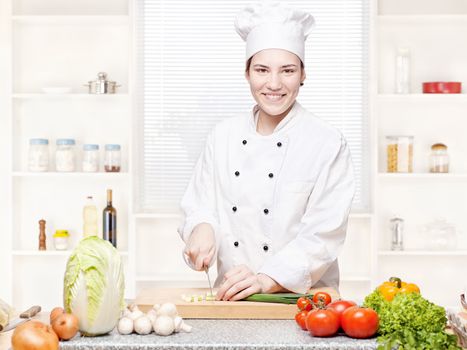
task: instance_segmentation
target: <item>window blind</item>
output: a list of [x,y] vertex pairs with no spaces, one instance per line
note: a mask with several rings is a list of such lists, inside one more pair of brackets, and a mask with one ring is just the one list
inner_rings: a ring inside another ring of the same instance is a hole
[[[137,43],[139,62],[137,75],[139,80],[138,97],[138,117],[141,122],[139,147],[141,154],[138,166],[141,176],[138,187],[137,201],[142,212],[172,212],[178,210],[180,201],[198,158],[203,148],[208,132],[221,120],[251,109],[255,104],[244,76],[244,60],[245,44],[235,31],[233,24],[236,13],[251,1],[231,0],[166,0],[138,0]],[[369,173],[367,85],[368,0],[302,0],[285,2],[293,6],[307,10],[315,16],[316,26],[306,42],[306,59],[305,63],[307,78],[297,100],[307,109],[341,130],[349,144],[355,169],[357,189],[352,210],[357,211],[366,211],[369,204]]]

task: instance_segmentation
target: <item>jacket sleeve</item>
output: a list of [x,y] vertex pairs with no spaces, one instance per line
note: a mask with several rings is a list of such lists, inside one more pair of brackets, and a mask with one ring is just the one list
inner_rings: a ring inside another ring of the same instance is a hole
[[214,140],[215,136],[214,131],[209,134],[205,147],[197,162],[193,173],[181,202],[181,208],[184,214],[184,220],[178,230],[181,237],[186,243],[195,226],[201,223],[206,223],[211,224],[217,237],[218,225],[218,217],[216,209],[215,196],[214,173]]
[[301,218],[299,231],[296,237],[269,259],[265,263],[259,271],[271,277],[285,288],[293,292],[304,293],[322,278],[325,272],[336,260],[342,249],[345,238],[348,217],[355,190],[353,170],[350,154],[345,139],[341,136],[341,141],[335,146],[329,160],[324,162],[323,168],[320,172],[308,201],[305,213]]

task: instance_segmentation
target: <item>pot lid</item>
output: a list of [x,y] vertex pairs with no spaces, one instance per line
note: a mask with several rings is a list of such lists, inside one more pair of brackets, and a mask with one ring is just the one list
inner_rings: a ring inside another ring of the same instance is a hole
[[107,82],[113,84],[115,84],[115,81],[111,81],[107,80],[107,73],[105,72],[100,72],[97,74],[98,78],[98,79],[93,81],[89,81],[89,83],[93,83],[95,82],[100,83]]

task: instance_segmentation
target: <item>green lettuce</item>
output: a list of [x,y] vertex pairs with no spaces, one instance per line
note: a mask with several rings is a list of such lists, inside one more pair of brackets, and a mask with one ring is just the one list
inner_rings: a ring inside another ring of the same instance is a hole
[[423,298],[419,293],[401,293],[397,294],[392,301],[386,301],[379,291],[375,290],[365,298],[364,306],[372,308],[377,312],[379,317],[378,344],[378,349],[419,350],[449,350],[460,349],[457,345],[457,339],[455,335],[446,334],[445,329],[447,321],[445,309]]
[[123,267],[119,253],[112,244],[95,236],[82,239],[68,259],[64,280],[64,306],[66,312],[71,312],[79,318],[79,327],[81,334],[91,336],[105,334],[109,332],[116,326],[122,310],[125,306],[124,297],[124,280]]

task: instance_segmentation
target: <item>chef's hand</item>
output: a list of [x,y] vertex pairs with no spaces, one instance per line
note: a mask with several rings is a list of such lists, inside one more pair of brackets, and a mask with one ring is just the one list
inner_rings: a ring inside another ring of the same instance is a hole
[[199,271],[204,270],[205,267],[209,267],[216,251],[215,236],[214,231],[211,225],[206,223],[203,223],[196,225],[192,232],[185,247],[184,252],[192,263],[195,270]]
[[255,293],[273,293],[282,291],[286,291],[283,287],[270,277],[264,274],[256,274],[245,265],[239,265],[228,271],[224,276],[223,282],[218,291],[217,290],[216,300],[235,301],[243,299]]

